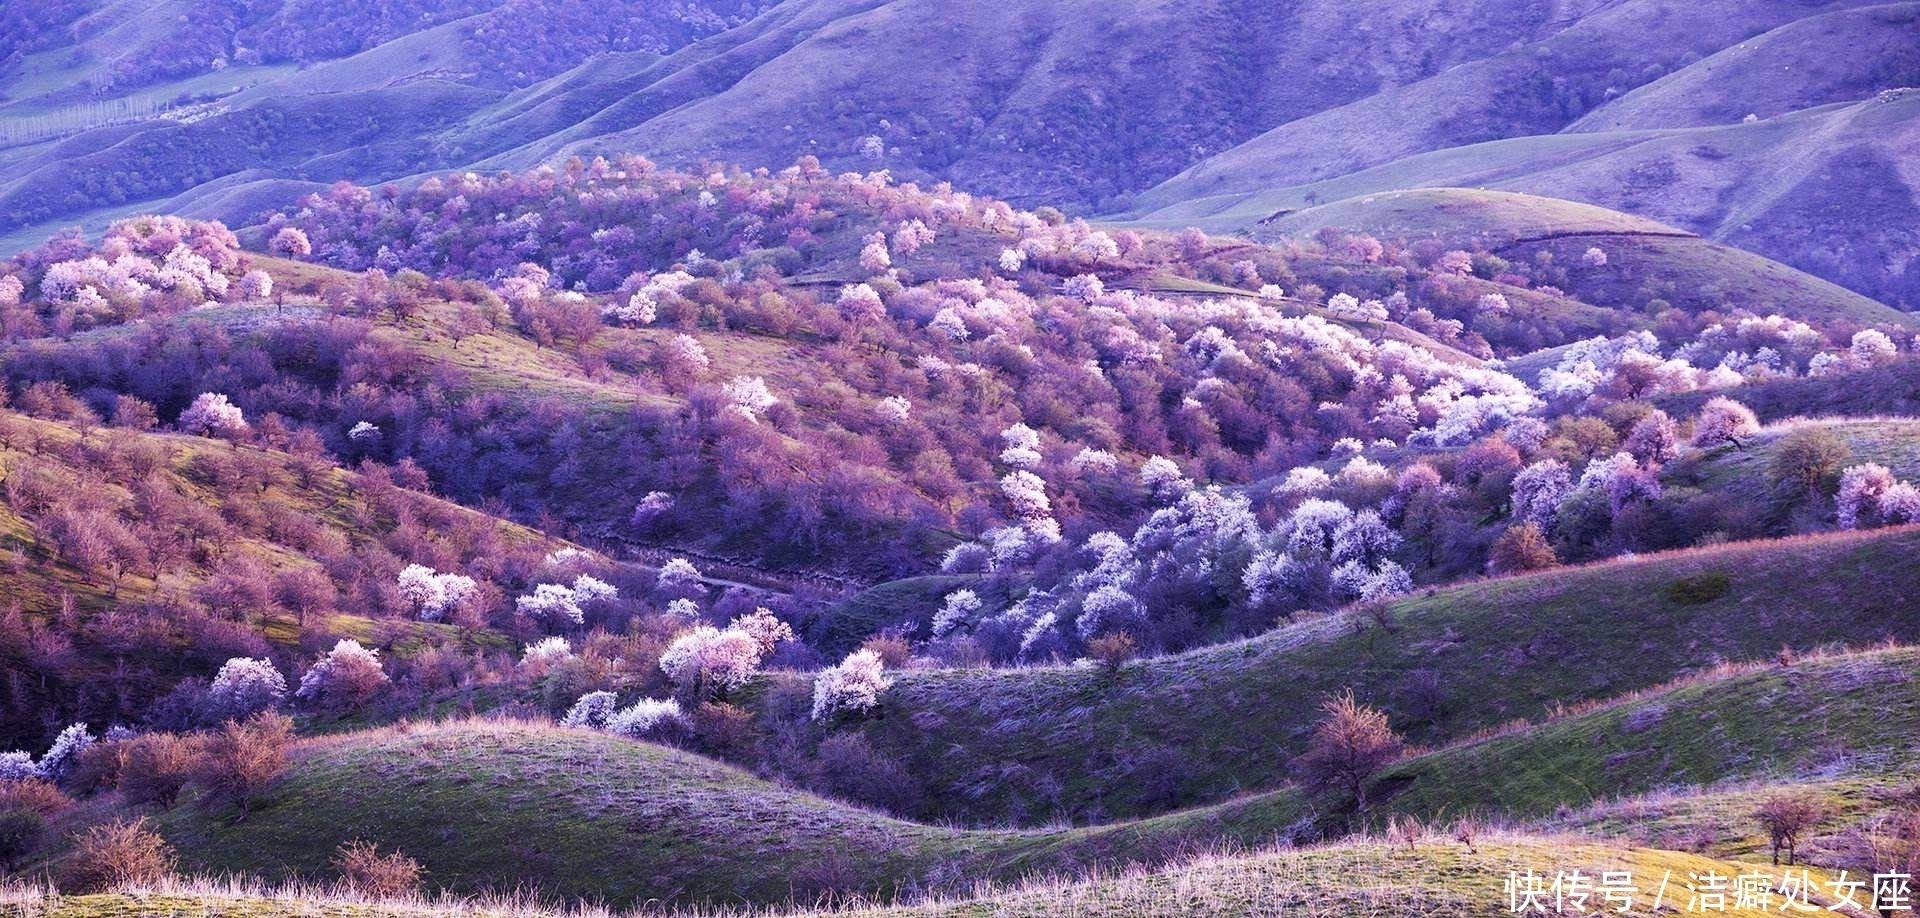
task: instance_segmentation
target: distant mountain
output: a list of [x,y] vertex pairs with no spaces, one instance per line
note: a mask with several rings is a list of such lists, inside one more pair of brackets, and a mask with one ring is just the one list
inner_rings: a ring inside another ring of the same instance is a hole
[[1914,302],[1905,266],[1913,252],[1912,105],[1871,103],[1882,91],[1920,83],[1920,55],[1911,39],[1920,5],[1772,0],[1694,4],[1403,0],[1362,9],[1329,1],[1166,0],[743,0],[585,5],[554,0],[413,0],[403,3],[55,3],[35,28],[1,32],[0,243],[16,249],[60,226],[156,209],[246,223],[296,190],[343,179],[372,184],[442,170],[524,168],[578,154],[636,152],[679,166],[708,160],[778,168],[810,153],[834,170],[886,168],[905,180],[942,181],[1023,204],[1238,231],[1275,212],[1381,190],[1438,185],[1485,185],[1606,205],[1775,257],[1885,301]]
[[[1907,269],[1920,251],[1920,213],[1912,164],[1920,149],[1920,91],[1890,89],[1920,84],[1920,4],[1906,3],[1814,15],[1745,40],[1630,91],[1609,84],[1606,102],[1577,119],[1543,109],[1511,121],[1513,93],[1542,62],[1562,66],[1561,55],[1593,52],[1551,41],[1534,50],[1537,57],[1466,68],[1286,125],[1197,165],[1139,197],[1132,216],[1158,225],[1197,223],[1217,232],[1243,230],[1305,208],[1398,189],[1454,186],[1499,189],[1586,202],[1647,217],[1773,258],[1896,305],[1920,305],[1920,275]],[[1709,33],[1714,26],[1688,23],[1686,35]]]

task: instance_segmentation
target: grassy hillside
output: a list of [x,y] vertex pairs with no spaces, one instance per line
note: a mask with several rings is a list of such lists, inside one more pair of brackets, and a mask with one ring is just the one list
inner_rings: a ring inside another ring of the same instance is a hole
[[[822,912],[802,910],[771,914],[864,916],[870,918],[954,918],[977,916],[1125,915],[1140,918],[1247,915],[1276,913],[1350,916],[1443,915],[1453,918],[1494,918],[1512,913],[1504,887],[1510,872],[1530,870],[1549,876],[1578,869],[1591,878],[1605,871],[1627,871],[1637,879],[1636,908],[1652,907],[1661,876],[1760,873],[1776,879],[1785,875],[1776,868],[1727,862],[1678,852],[1610,846],[1561,837],[1507,833],[1468,844],[1438,836],[1419,837],[1413,844],[1365,841],[1320,848],[1242,856],[1209,855],[1163,871],[1131,870],[1080,882],[1046,882],[1000,888],[913,905],[888,907],[854,906]],[[373,912],[398,918],[445,918],[449,913],[524,918],[536,910],[484,904],[370,903],[317,891],[277,893],[211,885],[47,900],[27,892],[19,897],[34,914],[52,918],[127,918],[159,912],[190,912],[214,918],[348,918]],[[1778,913],[1735,906],[1730,896],[1723,914],[1745,918]],[[1667,908],[1686,909],[1687,893],[1676,885],[1662,900]],[[1814,892],[1814,903],[1831,902],[1826,892]]]
[[[8,605],[25,616],[5,629],[0,657],[34,678],[14,688],[0,734],[0,746],[41,746],[49,720],[138,721],[146,703],[185,676],[209,677],[229,656],[295,653],[304,637],[335,634],[387,645],[418,637],[463,641],[453,627],[382,618],[366,581],[383,580],[396,548],[450,567],[478,552],[487,556],[474,570],[511,578],[514,565],[530,566],[565,542],[436,498],[371,481],[313,454],[294,454],[200,438],[38,419],[0,411],[0,466],[7,494],[0,506],[0,548],[8,554]],[[27,634],[42,626],[52,633],[31,640],[52,640],[53,653],[32,650]]]
[[526,724],[472,722],[349,735],[310,743],[270,802],[237,826],[185,807],[160,819],[160,828],[199,870],[260,872],[272,879],[325,876],[333,848],[358,837],[401,848],[424,862],[435,884],[464,892],[532,885],[552,895],[588,897],[626,906],[655,899],[717,903],[776,902],[838,888],[881,892],[924,879],[942,861],[967,862],[975,847],[964,833],[901,822],[774,785],[687,753],[589,732]]
[[[519,87],[533,85],[611,50],[644,62],[752,18],[770,4],[753,0],[708,0],[665,7],[649,3],[584,6],[540,0],[410,0],[398,3],[342,3],[325,7],[121,2],[114,0],[73,21],[48,24],[52,38],[0,68],[0,236],[20,247],[74,222],[99,226],[112,211],[139,202],[154,210],[210,212],[237,224],[259,217],[258,199],[277,181],[392,180],[432,168],[453,168],[531,139],[532,135],[442,139],[455,128],[491,121],[486,111]],[[210,199],[203,186],[238,181],[259,184],[249,195]]]
[[984,578],[977,575],[930,575],[886,582],[865,590],[839,603],[821,618],[820,625],[806,635],[810,644],[832,655],[852,649],[868,636],[890,628],[924,629],[929,623],[947,595],[957,590],[977,587]]
[[[1753,860],[1770,858],[1770,836],[1753,816],[1758,806],[1778,795],[1793,795],[1815,802],[1824,812],[1801,849],[1807,863],[1836,863],[1842,856],[1847,832],[1912,804],[1919,774],[1895,768],[1884,771],[1849,772],[1846,777],[1829,777],[1818,771],[1811,776],[1771,777],[1720,782],[1707,787],[1662,789],[1574,808],[1538,823],[1549,831],[1566,831],[1601,836],[1621,843],[1699,852],[1711,856]],[[1864,752],[1853,760],[1867,763],[1867,768],[1885,767],[1886,757]]]
[[1683,231],[1640,217],[1580,203],[1504,192],[1458,188],[1421,188],[1385,192],[1342,200],[1271,216],[1260,224],[1273,234],[1310,235],[1325,227],[1342,228],[1388,238],[1474,241],[1491,250],[1542,236],[1577,235],[1687,235]]
[[[1837,76],[1813,65],[1787,79],[1760,79],[1812,38],[1854,50],[1898,31],[1897,11],[1844,18],[1788,2],[1698,4],[1684,8],[1643,0],[1559,15],[1535,4],[1482,0],[1442,13],[1412,2],[1360,10],[1322,0],[1281,8],[1239,3],[955,3],[812,0],[779,5],[723,0],[664,10],[644,4],[597,16],[535,0],[458,5],[418,0],[391,8],[315,12],[309,35],[278,9],[193,17],[176,5],[111,4],[92,18],[81,55],[60,47],[27,57],[17,99],[0,108],[0,131],[14,115],[24,142],[83,135],[97,168],[50,199],[29,194],[63,178],[48,150],[24,145],[0,160],[0,182],[46,173],[3,200],[0,231],[88,218],[135,199],[162,203],[183,190],[139,180],[165,161],[188,188],[262,167],[281,179],[384,181],[435,168],[526,167],[576,152],[642,151],[683,165],[710,158],[774,167],[812,153],[837,169],[882,166],[913,180],[941,180],[1019,201],[1101,211],[1135,210],[1132,197],[1213,155],[1220,157],[1175,180],[1185,191],[1146,194],[1146,210],[1201,196],[1317,181],[1434,149],[1551,132],[1664,76],[1720,66],[1723,53],[1764,63],[1724,69],[1747,84],[1785,83],[1784,96],[1807,101],[1901,85],[1906,61],[1895,48]],[[355,98],[369,110],[405,107],[421,82],[480,90],[440,94],[438,123],[385,122],[378,138],[262,112],[311,112],[326,95]],[[108,141],[170,126],[163,113],[187,123],[169,133],[169,154]],[[59,90],[91,82],[114,86],[106,108],[91,113]],[[237,165],[214,154],[239,133],[254,161]],[[936,67],[920,60],[928,40],[952,50]],[[869,136],[882,142],[878,160],[862,151]],[[325,150],[285,156],[318,140]],[[129,70],[114,83],[103,70]]]
[[[898,894],[1075,870],[1089,864],[1164,863],[1219,844],[1243,846],[1344,827],[1340,800],[1309,800],[1293,789],[1138,822],[1067,830],[969,831],[902,822],[773,785],[697,756],[588,732],[507,721],[394,728],[309,741],[287,779],[242,823],[188,806],[161,816],[158,824],[197,871],[240,871],[279,880],[324,879],[332,847],[357,837],[406,851],[427,865],[434,883],[460,892],[531,884],[550,895],[602,897],[608,901],[776,902],[829,891]],[[1920,709],[1919,651],[1903,649],[1728,669],[1405,760],[1377,779],[1375,824],[1396,813],[1436,823],[1468,813],[1496,821],[1532,820],[1654,790],[1765,776],[1786,779],[1857,771],[1833,793],[1856,802],[1835,818],[1869,812],[1868,789],[1887,783],[1856,774],[1863,767],[1883,774],[1920,764],[1911,713]],[[1622,835],[1664,831],[1657,813],[1618,806],[1592,809],[1578,822],[1591,830]],[[1752,857],[1750,815],[1729,798],[1717,802],[1736,834],[1724,853]]]
[[1752,114],[1764,119],[1825,104],[1862,99],[1888,87],[1920,85],[1920,51],[1911,39],[1920,22],[1920,4],[1901,2],[1828,12],[1802,19],[1723,49],[1662,78],[1622,94],[1572,123],[1566,130],[1576,132],[1731,124]]
[[1850,455],[1842,466],[1871,462],[1887,466],[1897,477],[1910,480],[1920,476],[1920,455],[1914,448],[1920,441],[1920,420],[1889,418],[1833,419],[1788,422],[1768,427],[1755,437],[1746,449],[1710,451],[1668,467],[1671,480],[1719,493],[1734,503],[1760,505],[1802,495],[1781,493],[1768,473],[1784,437],[1796,430],[1810,428],[1829,432],[1845,445]]
[[927,814],[952,818],[1042,820],[1062,812],[1083,820],[1165,810],[1283,781],[1288,758],[1301,749],[1322,695],[1350,686],[1419,742],[1439,742],[1562,705],[1636,690],[1719,661],[1764,658],[1786,645],[1801,648],[1920,637],[1920,622],[1899,598],[1920,587],[1920,576],[1899,560],[1920,541],[1920,530],[1907,529],[1719,546],[1425,591],[1387,607],[1385,627],[1369,616],[1348,614],[1289,625],[1256,639],[1134,663],[1113,677],[1091,668],[906,672],[890,692],[882,717],[860,728],[877,747],[901,758],[924,783]]
[[[1797,417],[1920,417],[1920,361],[1904,358],[1878,367],[1823,377],[1767,380],[1742,387],[1738,398],[1767,423]],[[1654,401],[1674,416],[1691,415],[1713,394],[1699,392],[1659,396]]]
[[[1622,3],[1600,8],[1493,54],[1272,128],[1257,138],[1198,163],[1174,179],[1139,197],[1145,209],[1157,208],[1179,200],[1266,188],[1307,185],[1429,152],[1507,138],[1530,138],[1553,134],[1607,100],[1744,41],[1811,15],[1806,5],[1762,2],[1737,4],[1695,4],[1683,8],[1647,3]],[[1725,89],[1732,96],[1744,91],[1734,83]]]
[[1807,660],[1790,666],[1764,665],[1724,676],[1711,675],[1521,731],[1420,756],[1387,770],[1379,780],[1387,809],[1427,815],[1480,807],[1519,819],[1542,819],[1564,808],[1666,788],[1703,785],[1732,778],[1764,776],[1811,779],[1847,772],[1911,771],[1919,754],[1911,721],[1920,693],[1915,675],[1920,653],[1904,649]]

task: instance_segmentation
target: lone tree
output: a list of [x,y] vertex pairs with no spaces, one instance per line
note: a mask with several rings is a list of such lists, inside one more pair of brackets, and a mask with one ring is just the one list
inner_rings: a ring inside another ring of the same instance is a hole
[[1825,809],[1819,802],[1808,797],[1785,794],[1779,794],[1765,800],[1755,811],[1755,818],[1769,833],[1771,847],[1772,863],[1778,866],[1782,847],[1787,851],[1787,866],[1794,866],[1799,836],[1825,817]]
[[1694,447],[1706,449],[1730,443],[1737,448],[1745,448],[1740,439],[1758,432],[1759,425],[1754,412],[1741,403],[1725,397],[1714,397],[1703,405],[1695,422],[1695,428],[1691,443]]
[[1294,760],[1293,765],[1307,786],[1318,791],[1339,790],[1349,793],[1355,798],[1357,811],[1366,810],[1366,784],[1381,770],[1400,756],[1404,747],[1403,738],[1392,730],[1384,713],[1359,703],[1350,689],[1340,695],[1328,697],[1321,705],[1326,715],[1316,726],[1308,750]]
[[277,712],[263,711],[242,722],[228,721],[220,732],[209,737],[195,777],[209,802],[224,801],[237,807],[236,823],[247,817],[253,805],[285,770],[293,735],[291,719]]
[[1516,573],[1553,567],[1560,562],[1539,524],[1529,520],[1508,528],[1495,542],[1491,550],[1488,565],[1489,572],[1496,575]]
[[1769,462],[1768,477],[1777,484],[1803,495],[1817,492],[1825,481],[1838,473],[1851,457],[1851,450],[1845,441],[1832,431],[1817,427],[1802,427],[1794,430],[1780,439]]

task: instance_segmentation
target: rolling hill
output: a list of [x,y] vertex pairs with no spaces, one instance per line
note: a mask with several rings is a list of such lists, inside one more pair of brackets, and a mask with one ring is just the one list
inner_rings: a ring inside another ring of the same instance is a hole
[[890,691],[885,715],[860,727],[861,733],[922,781],[922,816],[1039,822],[1063,813],[1077,820],[1115,819],[1218,799],[1285,780],[1288,759],[1301,749],[1322,695],[1347,687],[1388,712],[1416,742],[1438,743],[1564,705],[1631,692],[1722,661],[1762,659],[1785,645],[1803,649],[1915,639],[1920,627],[1896,598],[1915,588],[1900,558],[1920,532],[1900,529],[1702,548],[1430,590],[1391,604],[1378,621],[1358,611],[1287,625],[1255,639],[1135,662],[1114,676],[1090,667],[904,672]]
[[[1073,875],[1092,865],[1178,865],[1198,852],[1255,848],[1276,839],[1302,841],[1338,831],[1353,816],[1340,800],[1314,800],[1291,788],[1136,822],[1068,829],[964,830],[904,822],[771,784],[717,763],[669,748],[537,723],[473,721],[409,725],[309,740],[297,754],[292,773],[243,822],[187,804],[156,818],[196,873],[243,873],[273,882],[319,880],[335,845],[358,838],[405,851],[426,865],[436,887],[467,894],[514,888],[621,904],[652,900],[709,905],[806,901],[820,895],[953,895],[979,884]],[[1529,825],[1598,804],[1580,823],[1605,838],[1657,831],[1671,816],[1611,802],[1651,791],[1766,779],[1868,781],[1920,765],[1912,742],[1916,652],[1901,649],[1716,670],[1664,687],[1405,759],[1379,776],[1373,824],[1404,814],[1436,828],[1452,817],[1473,816],[1483,824]],[[1824,824],[1835,831],[1875,812],[1864,798]],[[1689,806],[1715,805],[1711,789]],[[1728,814],[1736,828],[1751,816]]]
[[[988,5],[958,0],[803,0],[711,3],[581,19],[558,4],[519,0],[460,6],[422,1],[372,13],[282,11],[190,16],[140,32],[167,13],[119,2],[61,21],[1,78],[11,99],[0,104],[0,236],[15,248],[68,222],[94,223],[134,205],[249,223],[290,182],[388,181],[451,168],[525,168],[577,154],[640,152],[674,164],[720,161],[775,168],[812,154],[835,168],[887,168],[905,180],[942,180],[1018,202],[1239,230],[1277,210],[1391,188],[1489,184],[1628,210],[1778,259],[1890,302],[1912,302],[1898,266],[1911,255],[1911,191],[1897,166],[1911,150],[1910,110],[1853,110],[1877,93],[1917,82],[1908,45],[1913,3],[1711,3],[1679,9],[1649,0],[1560,8],[1484,0],[1456,9],[1410,0],[1363,13],[1319,0],[1277,7],[1223,0],[1197,5],[1152,2]],[[1870,219],[1835,220],[1827,192],[1875,193]],[[1731,104],[1768,117],[1752,131],[1729,132]],[[299,35],[301,15],[332,24],[324,40]],[[1266,211],[1240,220],[1221,199]],[[950,51],[935,61],[919,53],[929,39]],[[156,35],[110,51],[120,34]]]
[[[1260,239],[1306,238],[1328,229],[1353,231],[1413,244],[1425,242],[1489,252],[1513,262],[1536,263],[1545,260],[1565,268],[1564,290],[1583,302],[1626,313],[1642,312],[1656,299],[1690,312],[1739,308],[1790,315],[1808,320],[1837,319],[1862,325],[1914,323],[1910,316],[1872,299],[1793,268],[1643,217],[1557,198],[1482,189],[1438,187],[1361,194],[1325,204],[1267,214],[1245,229]],[[1153,221],[1177,225],[1196,215],[1177,209]],[[1581,256],[1595,246],[1606,254],[1605,265],[1585,265]],[[1198,217],[1200,224],[1227,225],[1240,218],[1223,214],[1217,219]],[[1272,204],[1263,199],[1256,210]]]
[[[0,915],[141,918],[154,914],[451,918],[618,909],[804,915],[1505,915],[1515,869],[1743,874],[1777,894],[1761,804],[1807,803],[1799,849],[1818,877],[1920,863],[1920,451],[1920,3],[1913,0],[1388,0],[1000,0],[52,0],[0,19],[0,253],[0,372],[0,751],[0,821]],[[356,898],[352,842],[388,851],[394,902]],[[89,829],[145,819],[120,842]],[[1868,460],[1907,481],[1860,481]]]
[[183,677],[208,678],[229,656],[290,656],[325,636],[351,636],[382,647],[444,643],[500,647],[500,638],[381,615],[380,584],[399,568],[398,551],[446,568],[472,561],[475,573],[506,586],[527,575],[561,540],[338,465],[311,451],[234,446],[211,439],[50,420],[0,411],[0,468],[4,468],[6,499],[0,510],[0,536],[11,559],[2,658],[19,677],[6,691],[0,746],[39,745],[51,722],[136,722]]
[[[1914,302],[1901,267],[1916,249],[1908,230],[1917,211],[1910,177],[1899,166],[1913,157],[1920,93],[1906,92],[1810,108],[1751,123],[1556,133],[1512,138],[1410,154],[1402,159],[1322,176],[1296,172],[1299,150],[1309,136],[1268,135],[1196,166],[1143,196],[1128,218],[1156,226],[1190,222],[1214,230],[1276,235],[1295,225],[1331,225],[1340,220],[1388,228],[1389,236],[1419,238],[1430,224],[1447,222],[1437,201],[1417,199],[1399,217],[1427,202],[1443,214],[1416,214],[1404,224],[1389,224],[1393,210],[1371,215],[1380,193],[1419,188],[1492,189],[1581,202],[1633,214],[1785,263],[1891,304]],[[1553,217],[1521,217],[1523,223],[1553,223]],[[1316,220],[1316,204],[1335,208]]]

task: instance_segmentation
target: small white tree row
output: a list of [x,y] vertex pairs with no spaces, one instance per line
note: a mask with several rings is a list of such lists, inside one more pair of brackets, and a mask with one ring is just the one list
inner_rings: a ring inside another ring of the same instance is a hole
[[37,779],[58,782],[67,777],[77,765],[80,756],[97,741],[85,723],[75,723],[63,730],[55,739],[45,754],[36,761],[30,753],[23,751],[0,752],[0,784],[17,781]]
[[583,625],[586,609],[597,603],[618,599],[618,590],[610,584],[586,574],[579,574],[571,586],[550,583],[537,585],[533,594],[517,598],[516,609],[534,619],[553,624]]

